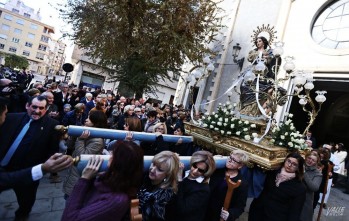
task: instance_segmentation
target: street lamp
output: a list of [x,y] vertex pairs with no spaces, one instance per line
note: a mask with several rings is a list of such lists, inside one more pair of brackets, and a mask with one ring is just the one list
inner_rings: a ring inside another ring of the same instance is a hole
[[235,65],[236,63],[239,67],[241,72],[242,68],[244,61],[244,57],[240,59],[237,59],[237,57],[238,57],[241,50],[241,47],[239,43],[235,43],[237,44],[233,46],[233,53],[232,51],[233,61]]

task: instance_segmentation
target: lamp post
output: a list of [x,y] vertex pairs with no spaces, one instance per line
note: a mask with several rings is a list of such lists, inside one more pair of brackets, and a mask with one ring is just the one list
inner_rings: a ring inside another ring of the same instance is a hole
[[199,66],[190,72],[186,78],[186,82],[189,83],[190,91],[190,97],[192,105],[196,107],[197,111],[199,109],[198,106],[199,105],[195,105],[194,100],[194,90],[200,82],[204,85],[204,81],[209,77],[215,68],[209,56],[206,56],[203,60],[203,66]]
[[241,47],[239,43],[235,43],[237,44],[233,46],[233,50],[232,55],[234,64],[238,65],[240,69],[241,72],[244,61],[244,57],[240,59],[237,59],[237,57],[238,57],[241,50]]

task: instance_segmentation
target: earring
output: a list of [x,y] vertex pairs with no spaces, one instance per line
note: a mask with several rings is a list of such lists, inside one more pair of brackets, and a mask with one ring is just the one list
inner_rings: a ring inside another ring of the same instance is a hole
[[167,180],[167,178],[164,178],[163,182],[166,182]]

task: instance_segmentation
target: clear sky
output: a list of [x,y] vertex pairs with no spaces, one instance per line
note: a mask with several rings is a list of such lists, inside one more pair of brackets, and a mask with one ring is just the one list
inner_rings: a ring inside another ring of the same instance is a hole
[[[66,2],[68,0],[22,0],[25,5],[35,9],[34,10],[36,13],[40,8],[40,13],[42,17],[42,18],[41,22],[49,25],[54,27],[55,29],[55,33],[53,36],[54,39],[58,39],[62,37],[62,33],[69,31],[69,29],[67,29],[67,25],[63,20],[59,18],[59,11],[54,8],[57,4],[58,3],[62,4]],[[67,44],[66,54],[68,62],[69,61],[70,61],[73,45],[73,43],[67,39],[63,38],[61,40]],[[8,1],[6,0],[0,0],[0,2],[5,3]]]

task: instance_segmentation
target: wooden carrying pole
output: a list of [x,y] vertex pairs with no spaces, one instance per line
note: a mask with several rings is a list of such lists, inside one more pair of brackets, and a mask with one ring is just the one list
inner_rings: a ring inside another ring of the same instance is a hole
[[[226,175],[225,177],[227,185],[227,191],[224,202],[223,209],[227,211],[228,211],[232,197],[234,189],[240,186],[241,182],[241,180],[238,180],[236,183],[232,182],[229,175]],[[220,220],[220,221],[224,221],[221,217]]]
[[325,196],[327,193],[328,179],[329,181],[330,173],[332,172],[333,164],[328,163],[327,175],[326,178],[324,188],[322,195],[321,203],[320,206],[318,214],[317,221],[320,221],[320,219],[323,207]]
[[133,199],[131,200],[130,213],[130,217],[131,221],[142,221],[142,214],[139,213],[139,199]]

